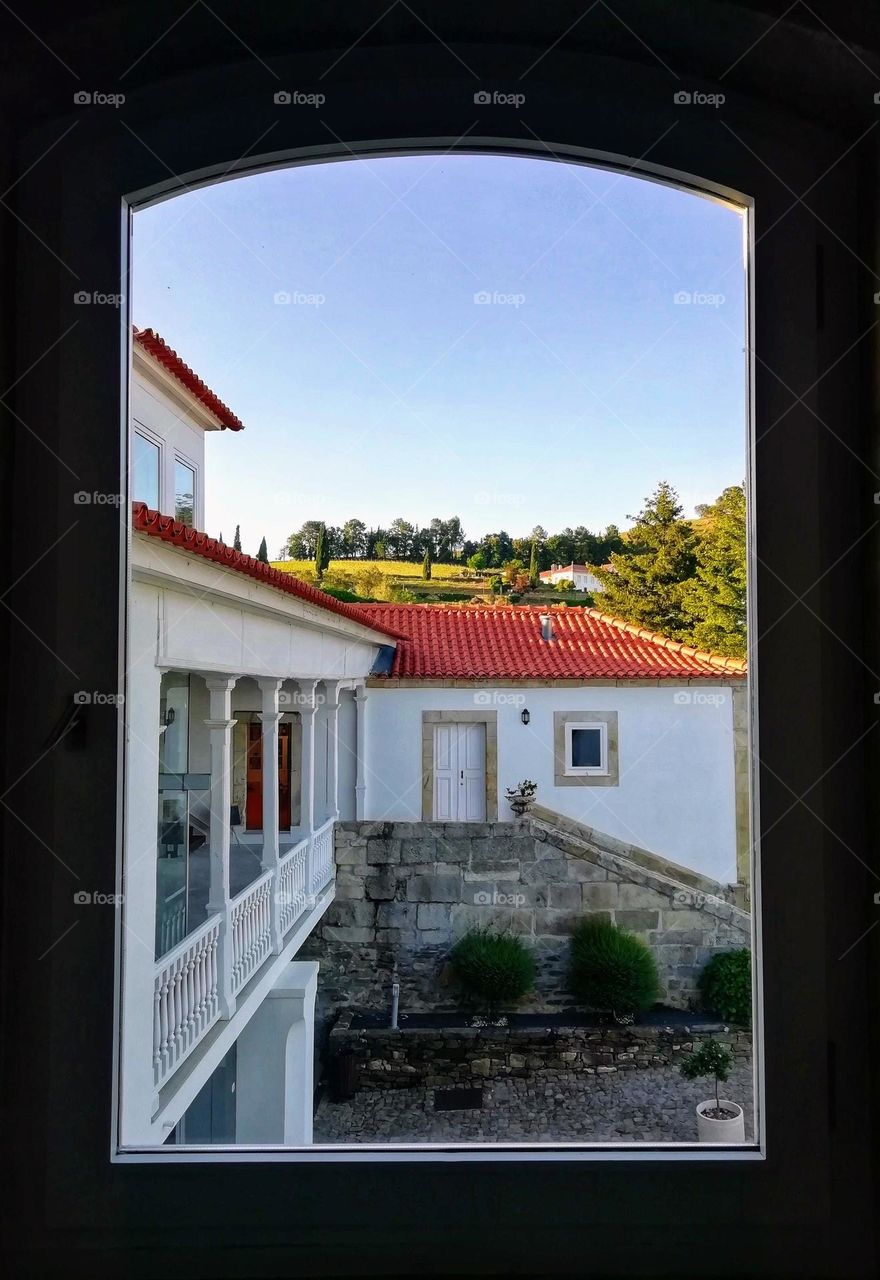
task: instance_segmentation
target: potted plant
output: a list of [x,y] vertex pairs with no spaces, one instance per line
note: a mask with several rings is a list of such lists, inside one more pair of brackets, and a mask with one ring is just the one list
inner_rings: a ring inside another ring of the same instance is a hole
[[705,1077],[713,1077],[715,1082],[715,1097],[698,1104],[696,1108],[699,1142],[725,1144],[745,1143],[744,1113],[740,1105],[720,1097],[720,1085],[728,1080],[733,1064],[733,1056],[730,1050],[718,1042],[710,1039],[706,1041],[681,1064],[681,1074],[689,1080]]
[[514,788],[506,788],[506,797],[511,808],[517,817],[521,817],[528,812],[534,802],[537,790],[537,783],[527,779],[521,782]]

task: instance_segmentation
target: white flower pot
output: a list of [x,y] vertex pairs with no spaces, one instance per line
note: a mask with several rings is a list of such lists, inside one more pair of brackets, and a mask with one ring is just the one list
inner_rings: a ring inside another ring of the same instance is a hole
[[705,1115],[703,1111],[715,1109],[716,1103],[714,1098],[700,1103],[696,1109],[698,1129],[698,1139],[701,1143],[728,1144],[741,1144],[745,1142],[744,1114],[742,1108],[737,1104],[723,1098],[719,1099],[720,1105],[727,1110],[736,1112],[735,1116],[729,1119],[716,1119]]

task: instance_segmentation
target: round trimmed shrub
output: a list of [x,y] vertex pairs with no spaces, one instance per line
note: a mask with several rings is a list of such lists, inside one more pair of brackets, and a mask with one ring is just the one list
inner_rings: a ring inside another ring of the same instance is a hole
[[598,1012],[609,1013],[618,1018],[628,1018],[651,1007],[657,1000],[660,990],[656,964],[650,950],[642,940],[609,922],[589,919],[578,926],[572,935],[570,976],[573,993],[579,1000]]
[[751,1023],[752,989],[750,954],[746,947],[728,952],[715,954],[705,965],[698,980],[698,986],[704,1007],[710,1012],[726,1021],[747,1026]]
[[487,928],[474,928],[458,941],[451,952],[450,963],[453,976],[467,995],[491,1008],[514,1003],[523,997],[533,986],[535,968],[533,958],[517,935],[495,932]]

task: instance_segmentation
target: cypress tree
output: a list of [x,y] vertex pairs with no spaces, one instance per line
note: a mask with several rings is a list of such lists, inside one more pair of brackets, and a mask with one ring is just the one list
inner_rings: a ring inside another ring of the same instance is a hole
[[636,522],[627,533],[623,551],[611,554],[609,568],[592,570],[604,585],[601,600],[602,609],[627,621],[647,627],[673,639],[687,640],[691,638],[692,620],[685,606],[686,582],[693,576],[695,568],[695,538],[691,525],[685,519],[675,491],[666,481],[660,483],[638,515],[628,517]]
[[423,560],[422,569],[422,577],[426,580],[431,580],[432,566],[430,548],[426,547]]
[[261,541],[256,558],[263,563],[269,563],[267,543],[264,535]]
[[242,552],[242,547],[240,533],[240,526],[236,524],[233,544],[233,548],[235,551]]
[[315,566],[316,578],[320,583],[330,563],[330,546],[326,526],[322,521],[317,532],[315,548]]
[[539,582],[538,555],[538,543],[537,538],[533,538],[531,544],[529,572],[529,585],[533,590],[538,586]]

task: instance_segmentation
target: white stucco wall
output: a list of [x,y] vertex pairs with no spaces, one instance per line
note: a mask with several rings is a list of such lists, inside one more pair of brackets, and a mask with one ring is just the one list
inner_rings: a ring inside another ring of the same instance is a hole
[[[724,882],[736,881],[735,787],[731,689],[723,686],[585,686],[581,687],[439,688],[369,688],[367,706],[367,772],[366,817],[373,819],[419,820],[421,816],[421,718],[423,710],[496,710],[498,731],[498,817],[505,820],[512,816],[504,798],[505,789],[528,777],[538,783],[538,803],[622,840],[638,845]],[[554,785],[553,711],[577,712],[618,711],[619,739],[619,786],[558,786]],[[525,706],[530,712],[530,725],[523,726],[520,715]]]
[[194,411],[187,403],[189,397],[182,387],[177,398],[169,386],[164,386],[151,377],[140,361],[136,361],[131,386],[131,405],[132,425],[160,446],[160,509],[163,514],[174,515],[174,468],[177,457],[196,471],[196,485],[194,497],[194,524],[196,528],[204,529],[205,464],[205,427],[199,424]]
[[598,592],[603,590],[602,584],[596,576],[589,572],[571,572],[565,569],[549,571],[546,575],[542,573],[541,578],[544,583],[555,585],[563,581],[573,581],[575,589],[579,591],[585,591]]

